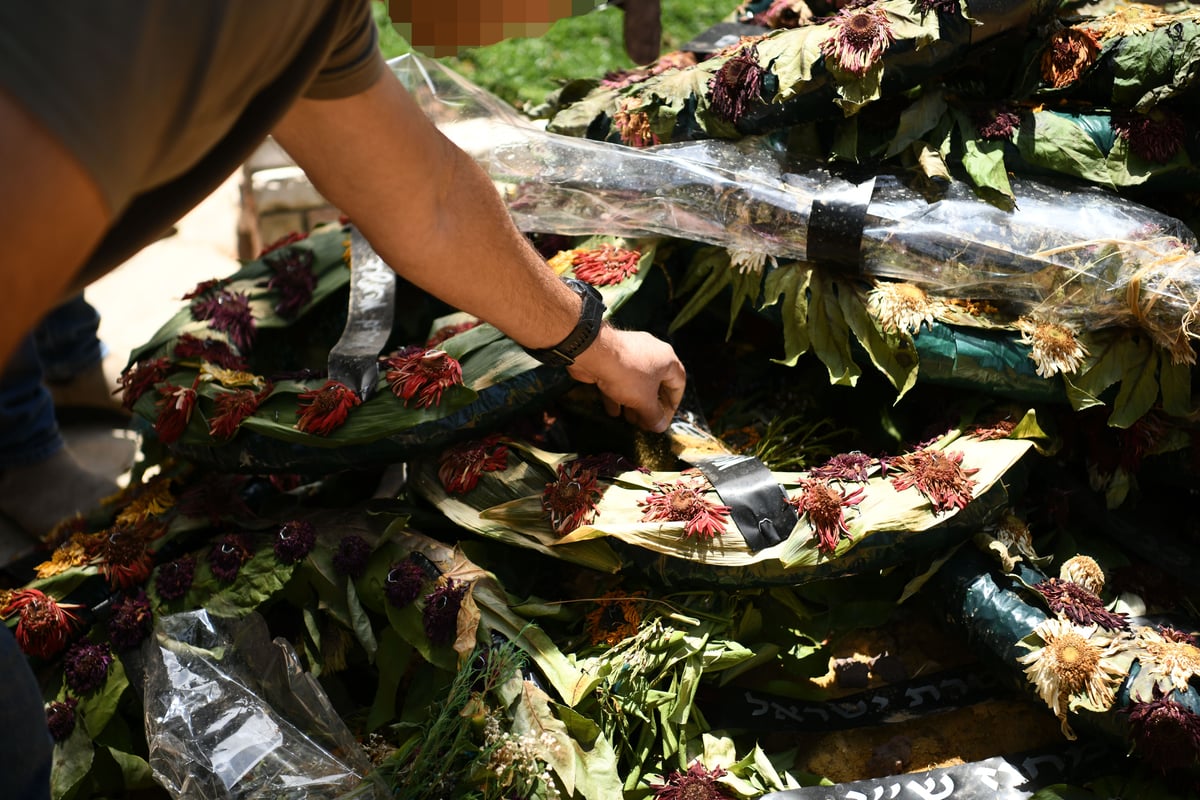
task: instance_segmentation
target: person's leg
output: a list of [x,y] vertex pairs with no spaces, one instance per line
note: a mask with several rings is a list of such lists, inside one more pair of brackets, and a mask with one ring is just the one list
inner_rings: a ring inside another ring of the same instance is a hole
[[34,339],[44,374],[44,379],[59,412],[103,412],[125,418],[129,415],[121,409],[120,402],[113,395],[114,387],[105,375],[103,361],[108,351],[98,337],[100,314],[79,294],[55,308],[43,319],[34,333]]
[[42,697],[34,675],[8,627],[0,624],[0,686],[4,687],[0,699],[0,797],[16,800],[47,800],[50,796],[50,779],[53,743],[49,733]]

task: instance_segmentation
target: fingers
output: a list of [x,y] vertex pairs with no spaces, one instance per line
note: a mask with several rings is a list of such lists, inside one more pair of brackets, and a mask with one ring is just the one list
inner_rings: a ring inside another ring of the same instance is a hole
[[609,397],[607,394],[601,393],[602,400],[606,413],[610,416],[618,416],[621,412],[622,407],[621,404]]

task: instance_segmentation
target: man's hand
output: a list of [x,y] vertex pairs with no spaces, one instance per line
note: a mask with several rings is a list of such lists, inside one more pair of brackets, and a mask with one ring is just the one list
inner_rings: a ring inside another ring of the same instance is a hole
[[686,382],[685,370],[670,345],[645,332],[618,330],[605,325],[595,343],[580,355],[568,371],[577,381],[596,384],[602,394],[606,410],[613,416],[622,413],[627,421],[656,432],[661,432],[667,429],[682,398]]

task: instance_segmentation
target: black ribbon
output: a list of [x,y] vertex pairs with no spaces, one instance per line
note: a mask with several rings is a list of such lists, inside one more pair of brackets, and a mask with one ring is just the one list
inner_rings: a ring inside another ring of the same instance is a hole
[[859,266],[861,243],[868,206],[874,190],[875,178],[870,178],[862,183],[836,189],[813,199],[808,227],[806,252],[807,260],[826,265],[836,265],[857,270]]
[[720,496],[723,503],[731,508],[731,516],[750,549],[755,552],[784,541],[799,521],[795,510],[787,501],[786,494],[763,463],[752,456],[730,455],[698,461],[695,465],[706,477]]

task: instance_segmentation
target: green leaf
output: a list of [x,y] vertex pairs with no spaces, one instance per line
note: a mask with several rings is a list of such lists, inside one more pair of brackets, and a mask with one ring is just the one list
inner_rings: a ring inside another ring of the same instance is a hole
[[917,100],[901,112],[896,133],[884,156],[890,158],[902,152],[938,125],[946,112],[947,106],[941,89],[923,92]]
[[1109,425],[1121,428],[1127,428],[1147,413],[1153,406],[1159,394],[1157,371],[1159,357],[1156,352],[1149,352],[1143,360],[1130,363],[1113,404],[1113,411],[1108,420]]
[[400,682],[411,661],[414,649],[406,645],[395,630],[388,628],[381,632],[376,659],[377,675],[375,696],[367,718],[366,729],[372,731],[389,722],[395,717],[396,697]]
[[808,331],[808,302],[807,289],[813,273],[809,265],[792,262],[770,271],[764,280],[764,308],[774,305],[782,295],[785,301],[781,309],[783,326],[785,358],[779,363],[794,367],[800,355],[810,350],[810,341]]
[[616,755],[608,740],[594,722],[569,707],[553,703],[541,689],[526,680],[521,695],[513,709],[514,730],[529,733],[535,737],[550,736],[557,746],[543,750],[540,754],[561,782],[567,796],[584,798],[588,800],[609,800],[623,796]]
[[294,564],[284,564],[275,558],[272,548],[266,547],[259,550],[242,565],[235,580],[210,597],[203,605],[216,616],[242,617],[268,601],[288,582],[295,568]]
[[154,784],[149,764],[146,760],[137,755],[111,747],[107,747],[108,752],[120,768],[124,782],[124,788],[131,789],[140,787],[148,788]]
[[881,97],[881,84],[884,67],[882,58],[860,76],[845,72],[832,65],[827,61],[826,66],[837,81],[837,92],[839,96],[835,102],[840,106],[847,117],[855,114],[868,104]]
[[75,793],[90,771],[95,753],[92,743],[82,725],[77,724],[71,735],[63,741],[56,744],[53,748],[50,781],[51,797],[55,800],[65,800]]
[[831,382],[836,385],[854,386],[862,372],[852,359],[849,337],[849,327],[843,314],[839,298],[839,291],[849,291],[830,279],[821,270],[816,269],[809,284],[811,295],[808,318],[808,332],[814,353],[827,367]]
[[129,683],[121,658],[115,658],[109,668],[108,676],[104,684],[94,692],[81,696],[76,710],[77,720],[81,720],[89,736],[94,739],[102,732],[116,712],[121,697]]
[[1159,27],[1147,33],[1121,37],[1120,46],[1109,49],[1106,55],[1113,72],[1112,100],[1116,104],[1133,107],[1144,113],[1162,101],[1175,96],[1195,86],[1200,68],[1200,21],[1193,19],[1180,19],[1168,26]]
[[959,128],[964,140],[963,166],[976,186],[993,190],[1011,199],[1013,194],[1004,161],[1004,142],[979,139],[974,125],[964,113],[955,112]]
[[830,147],[830,155],[833,159],[850,163],[859,163],[859,156],[858,117],[849,117],[838,122],[835,128],[833,141]]
[[1032,114],[1018,129],[1017,146],[1022,158],[1031,165],[1074,176],[1103,185],[1112,186],[1113,182],[1105,156],[1086,131],[1070,119],[1054,112],[1042,111]]
[[733,335],[735,321],[745,305],[755,303],[760,293],[763,280],[763,272],[750,269],[743,271],[731,270],[732,289],[729,321],[726,333],[727,342]]
[[362,645],[367,655],[368,661],[374,661],[378,646],[370,620],[359,601],[353,581],[346,580],[346,599],[350,618],[353,624],[353,629],[359,641]]
[[827,25],[811,25],[775,33],[757,44],[758,53],[761,61],[772,64],[772,70],[780,82],[776,101],[783,101],[810,90],[808,85],[813,77],[813,67],[822,56],[820,48],[821,42],[831,34],[831,28]]
[[448,647],[436,647],[432,645],[425,633],[422,620],[422,613],[417,603],[413,603],[402,609],[397,609],[390,603],[386,603],[386,613],[391,627],[406,642],[418,651],[426,661],[450,673],[457,671],[457,662],[454,651]]
[[906,333],[885,333],[879,327],[877,322],[869,313],[859,294],[844,286],[838,296],[843,316],[847,324],[874,364],[888,379],[898,392],[896,403],[916,384],[919,361],[912,337]]
[[1162,395],[1162,403],[1163,409],[1168,415],[1182,417],[1191,413],[1192,407],[1190,389],[1191,370],[1187,364],[1178,364],[1172,363],[1169,357],[1160,355],[1160,363],[1159,382]]
[[1104,392],[1127,374],[1130,365],[1150,355],[1149,351],[1143,352],[1129,331],[1120,331],[1089,338],[1088,343],[1090,354],[1078,372],[1072,376],[1064,376],[1073,387],[1095,401],[1086,406],[1074,406],[1077,410],[1101,403],[1098,399]]
[[732,281],[733,271],[730,267],[729,255],[723,248],[707,247],[700,250],[689,266],[686,279],[681,292],[698,283],[699,288],[695,291],[669,325],[668,332],[673,333],[693,318],[717,296]]

